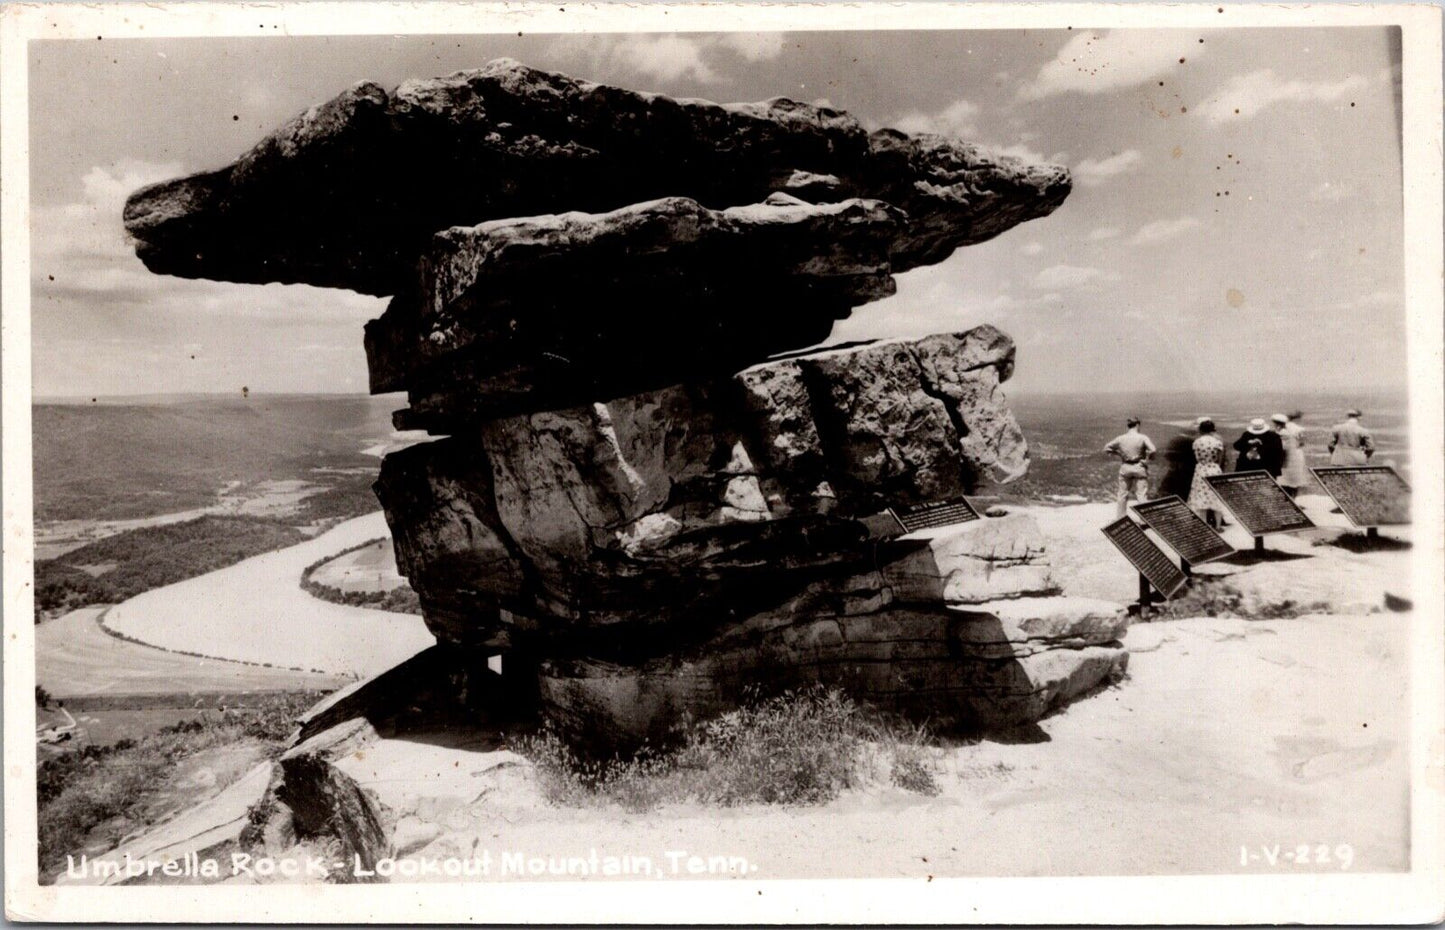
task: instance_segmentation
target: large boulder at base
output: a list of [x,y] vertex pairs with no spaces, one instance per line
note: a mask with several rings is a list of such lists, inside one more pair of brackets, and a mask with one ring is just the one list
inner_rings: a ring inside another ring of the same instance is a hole
[[[998,387],[1012,370],[1013,343],[990,326],[965,333],[836,349],[755,366],[729,379],[671,387],[598,404],[494,420],[386,457],[377,489],[395,540],[399,568],[418,592],[434,633],[445,639],[486,641],[508,620],[497,611],[596,625],[647,618],[664,625],[677,615],[751,614],[824,576],[853,573],[853,565],[872,558],[860,520],[895,504],[921,502],[972,491],[981,474],[1008,480],[1027,470],[1027,447]],[[1010,569],[1030,563],[1029,543],[1001,539],[1002,528],[990,527],[994,540],[973,553],[941,554],[946,563],[987,551],[994,568]],[[899,576],[926,575],[941,555],[933,550],[899,561]]]
[[407,81],[391,92],[366,81],[284,124],[230,166],[146,187],[129,198],[123,216],[144,264],[157,273],[254,283],[305,283],[383,295],[405,290],[419,256],[436,231],[498,219],[575,211],[596,213],[667,196],[689,197],[714,209],[756,203],[779,191],[819,204],[859,197],[886,201],[909,218],[890,249],[895,272],[940,261],[960,246],[980,242],[1056,208],[1071,190],[1067,170],[990,154],[974,144],[884,130],[871,133],[844,111],[786,100],[726,105],[642,93],[573,79],[503,59],[445,78]]
[[709,717],[735,706],[749,693],[820,685],[837,687],[878,707],[932,722],[937,728],[1002,729],[1034,722],[1050,710],[1123,674],[1128,653],[1119,643],[1128,625],[1127,615],[1113,603],[1047,596],[968,608],[896,606],[856,616],[811,616],[760,631],[733,628],[695,649],[635,665],[588,658],[550,660],[543,665],[539,686],[544,713],[572,742],[603,752],[666,740],[678,721]]

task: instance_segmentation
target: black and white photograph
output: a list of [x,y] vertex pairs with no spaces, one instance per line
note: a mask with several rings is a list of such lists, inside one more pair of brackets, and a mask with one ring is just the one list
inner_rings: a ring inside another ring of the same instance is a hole
[[6,909],[10,920],[890,922],[1410,922],[1442,919],[1442,683],[1440,10],[1432,6],[1335,7],[859,5],[855,7],[198,4],[2,7],[3,304]]

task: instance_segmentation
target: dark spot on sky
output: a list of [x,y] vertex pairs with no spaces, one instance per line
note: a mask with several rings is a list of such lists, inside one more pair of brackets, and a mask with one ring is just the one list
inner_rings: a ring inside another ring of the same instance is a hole
[[1353,109],[1356,105],[1356,103],[1352,101],[1350,104],[1350,105]]
[[1181,106],[1180,111],[1182,113],[1186,113],[1189,111],[1188,110],[1187,106]]
[[1179,64],[1184,64],[1186,60],[1183,56],[1179,60]]
[[233,114],[233,121],[237,121],[239,120],[239,116],[235,114]]
[[47,275],[48,279],[53,282],[55,279],[53,275]]

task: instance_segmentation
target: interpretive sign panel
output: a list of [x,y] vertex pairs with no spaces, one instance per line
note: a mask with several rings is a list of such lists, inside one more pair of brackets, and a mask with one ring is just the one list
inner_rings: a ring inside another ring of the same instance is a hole
[[1134,512],[1189,564],[1200,564],[1228,556],[1235,551],[1221,536],[1202,519],[1177,495],[1133,505]]
[[980,515],[965,498],[960,496],[943,500],[914,505],[891,507],[889,511],[906,533],[973,521],[980,519]]
[[1139,524],[1126,515],[1101,529],[1110,540],[1156,590],[1171,598],[1187,584],[1187,577],[1164,550],[1153,541]]
[[1317,480],[1352,524],[1362,528],[1385,525],[1402,525],[1411,523],[1411,487],[1389,466],[1351,466],[1323,467],[1311,469]]
[[1268,472],[1258,470],[1209,476],[1205,479],[1245,530],[1256,537],[1311,528],[1316,526]]

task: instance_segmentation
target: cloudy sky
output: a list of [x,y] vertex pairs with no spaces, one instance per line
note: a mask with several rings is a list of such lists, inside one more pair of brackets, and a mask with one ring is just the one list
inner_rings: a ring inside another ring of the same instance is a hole
[[1401,387],[1405,378],[1397,37],[1386,29],[1080,30],[1045,31],[115,40],[31,43],[33,358],[36,396],[203,391],[365,391],[361,327],[385,302],[339,290],[187,281],[150,275],[132,255],[119,219],[126,194],[144,183],[226,164],[286,118],[364,78],[392,86],[408,77],[442,75],[504,56],[575,76],[669,94],[732,101],[785,96],[847,108],[868,125],[945,133],[1072,168],[1076,190],[1055,214],[900,278],[898,296],[861,308],[834,330],[834,340],[957,330],[987,320],[1013,335],[1020,347],[1015,391],[1169,390],[1226,387],[1297,390]]

